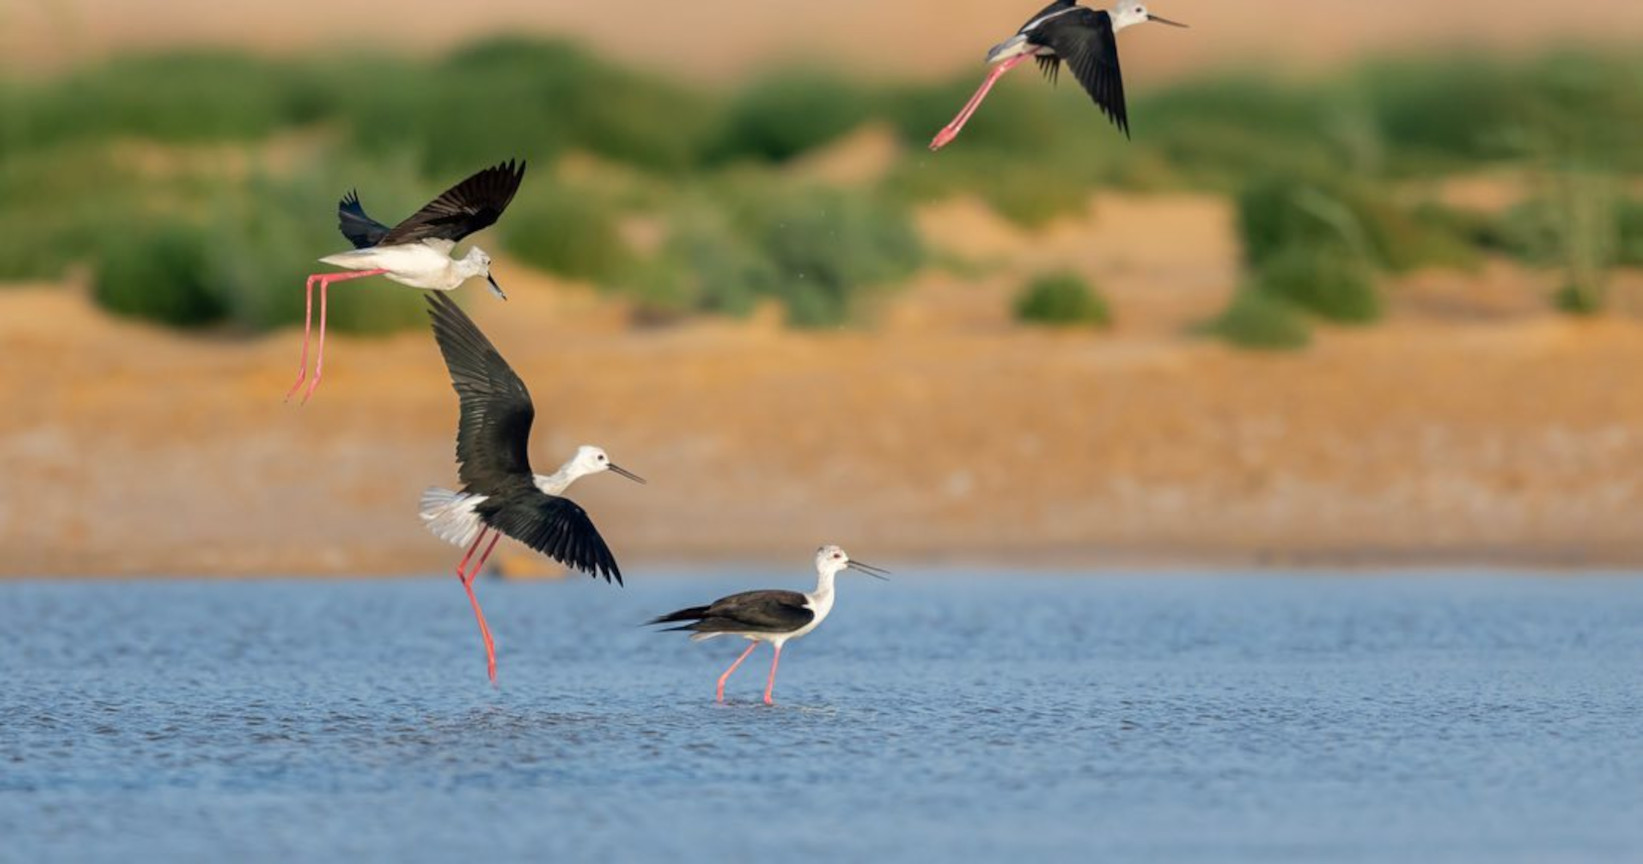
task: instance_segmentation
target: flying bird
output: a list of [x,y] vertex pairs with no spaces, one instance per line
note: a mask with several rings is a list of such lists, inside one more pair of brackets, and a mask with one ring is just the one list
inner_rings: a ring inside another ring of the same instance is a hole
[[750,641],[748,647],[717,680],[716,700],[722,703],[727,679],[762,641],[774,646],[774,654],[764,695],[764,704],[773,705],[773,686],[783,646],[787,641],[801,637],[815,629],[830,613],[835,602],[835,576],[847,567],[886,580],[888,571],[854,560],[839,546],[829,545],[818,549],[815,560],[819,580],[814,592],[806,593],[784,590],[757,590],[735,594],[716,600],[710,605],[686,608],[652,619],[649,624],[689,622],[665,631],[690,631],[692,642],[724,636],[739,636]]
[[1067,0],[1057,0],[1032,17],[1014,36],[991,49],[986,60],[994,68],[956,118],[937,134],[929,146],[935,152],[955,139],[997,81],[1007,72],[1029,59],[1034,59],[1052,82],[1056,81],[1063,60],[1102,112],[1129,138],[1129,126],[1118,53],[1116,34],[1125,28],[1150,21],[1177,27],[1188,26],[1150,14],[1142,3],[1119,2],[1111,12],[1091,9]]
[[339,229],[356,249],[320,258],[321,262],[351,271],[311,274],[306,281],[304,342],[297,380],[285,396],[288,401],[308,379],[308,354],[312,327],[314,287],[318,286],[320,295],[319,337],[312,378],[301,400],[305,402],[313,395],[322,378],[328,287],[333,283],[376,275],[415,288],[450,292],[475,276],[485,276],[497,298],[507,298],[491,273],[491,257],[476,245],[460,260],[449,255],[458,241],[495,223],[514,197],[525,173],[525,163],[510,161],[477,172],[446,191],[411,216],[391,228],[368,217],[355,190],[346,194],[338,204]]
[[[642,484],[644,479],[614,464],[603,449],[584,445],[552,475],[534,474],[526,451],[536,410],[523,382],[469,316],[445,294],[428,293],[433,332],[459,397],[460,417],[455,448],[461,491],[430,487],[421,498],[420,517],[431,532],[447,542],[468,548],[456,570],[472,605],[486,649],[488,677],[496,681],[495,645],[471,585],[504,534],[572,569],[621,585],[622,577],[616,559],[584,509],[562,495],[580,477],[610,471]],[[476,560],[474,555],[489,534],[489,543]]]

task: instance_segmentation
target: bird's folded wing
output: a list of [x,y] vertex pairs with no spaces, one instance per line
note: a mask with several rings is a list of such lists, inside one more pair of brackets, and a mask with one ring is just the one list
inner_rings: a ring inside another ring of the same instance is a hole
[[535,409],[524,383],[466,313],[442,292],[427,292],[434,335],[443,356],[461,405],[456,448],[460,479],[469,487],[485,490],[497,489],[510,477],[529,477],[531,470],[527,449]]
[[722,631],[733,632],[769,632],[780,633],[796,630],[810,623],[814,618],[814,612],[808,607],[806,597],[797,591],[749,591],[727,597],[717,601],[709,607],[703,619],[695,629],[704,632]]
[[622,577],[614,556],[585,511],[572,500],[543,493],[532,485],[488,500],[477,509],[487,525],[572,569],[621,584]]
[[483,170],[467,178],[443,193],[416,213],[392,228],[380,241],[381,245],[403,244],[432,238],[455,241],[495,223],[517,192],[525,171],[525,163],[509,161]]
[[1089,96],[1125,135],[1130,135],[1116,40],[1108,14],[1080,7],[1043,23],[1034,39],[1047,45],[1066,63]]

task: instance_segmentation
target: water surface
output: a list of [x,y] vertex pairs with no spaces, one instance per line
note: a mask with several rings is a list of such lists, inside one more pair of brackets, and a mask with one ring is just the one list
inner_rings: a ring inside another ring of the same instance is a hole
[[833,618],[785,652],[773,709],[758,703],[769,655],[761,648],[731,682],[732,705],[712,704],[713,681],[741,648],[728,640],[698,644],[635,626],[647,616],[748,587],[803,586],[803,576],[668,574],[617,589],[586,581],[480,586],[499,650],[501,687],[486,685],[482,652],[462,590],[450,579],[349,582],[0,583],[0,859],[27,861],[220,860],[483,860],[964,861],[1024,860],[1269,861],[1643,861],[1643,580],[1499,575],[1366,577],[1094,577],[949,573],[902,575],[889,584],[846,579]]

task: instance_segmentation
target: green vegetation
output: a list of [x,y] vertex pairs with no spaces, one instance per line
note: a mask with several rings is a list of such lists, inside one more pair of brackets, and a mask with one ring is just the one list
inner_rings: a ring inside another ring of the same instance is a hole
[[533,184],[528,192],[523,189],[500,225],[507,251],[527,264],[573,279],[607,282],[619,276],[627,262],[628,254],[618,231],[619,209],[597,191],[554,182],[549,178]]
[[148,223],[121,233],[101,258],[93,294],[103,306],[119,314],[147,319],[176,326],[197,326],[217,322],[226,315],[222,300],[209,281],[207,245],[200,230],[183,223]]
[[1357,255],[1373,266],[1398,273],[1429,265],[1468,265],[1477,255],[1463,233],[1463,226],[1450,218],[1448,212],[1429,204],[1404,204],[1387,192],[1390,183],[1368,183],[1353,177],[1317,177],[1293,172],[1268,175],[1247,185],[1237,196],[1240,232],[1247,264],[1257,270],[1296,248],[1329,249]]
[[748,158],[778,163],[825,145],[850,132],[872,118],[872,108],[861,89],[824,73],[795,70],[757,78],[748,89],[732,97],[720,128],[707,154],[716,163]]
[[1321,248],[1294,247],[1263,265],[1256,273],[1253,289],[1267,296],[1284,301],[1297,308],[1334,323],[1363,324],[1377,321],[1383,313],[1383,304],[1375,288],[1373,271],[1363,259],[1349,251]]
[[1246,287],[1238,292],[1225,310],[1217,317],[1202,327],[1204,334],[1219,338],[1237,347],[1260,350],[1292,350],[1306,347],[1310,342],[1310,328],[1302,316],[1289,304],[1265,291]]
[[1111,325],[1110,310],[1105,300],[1078,274],[1066,271],[1040,275],[1029,281],[1016,298],[1014,310],[1017,319],[1024,322],[1055,326],[1090,325],[1104,327]]
[[772,190],[750,196],[740,216],[744,227],[775,267],[775,290],[788,310],[790,322],[804,327],[841,324],[851,316],[854,295],[869,288],[899,281],[911,276],[924,259],[924,251],[909,213],[901,205],[866,194],[819,187]]
[[[1380,315],[1379,274],[1429,266],[1471,266],[1484,254],[1506,254],[1566,273],[1565,308],[1599,309],[1609,268],[1643,265],[1643,202],[1614,193],[1643,166],[1643,63],[1635,54],[1560,53],[1527,62],[1467,57],[1374,64],[1330,79],[1284,82],[1263,74],[1225,74],[1131,97],[1134,142],[1116,134],[1069,78],[1053,89],[1023,72],[1005,81],[955,145],[935,156],[923,148],[976,86],[977,72],[933,85],[872,86],[817,70],[781,70],[731,92],[711,92],[615,65],[561,40],[490,39],[435,60],[359,55],[288,61],[201,51],[127,57],[47,80],[0,80],[0,280],[57,279],[73,264],[90,265],[101,301],[122,312],[183,325],[260,329],[290,323],[301,313],[301,282],[316,258],[341,246],[329,216],[339,194],[357,183],[371,212],[391,221],[465,173],[514,155],[531,160],[526,187],[491,241],[519,261],[630,295],[654,315],[743,314],[764,297],[780,302],[795,325],[833,326],[857,315],[862,297],[902,281],[926,260],[910,210],[947,195],[977,195],[1006,218],[1029,228],[1086,208],[1095,188],[1198,189],[1236,196],[1250,273],[1249,286],[1211,328],[1238,342],[1295,344],[1301,313],[1357,323]],[[892,130],[905,152],[880,180],[845,189],[802,184],[785,165],[872,122]],[[1421,180],[1504,163],[1548,178],[1522,206],[1505,215],[1460,213],[1403,193]],[[335,291],[334,324],[343,329],[381,330],[416,321],[415,308],[367,285]]]
[[[242,182],[217,185],[208,196],[168,210],[134,213],[128,222],[111,233],[111,241],[94,252],[93,296],[111,311],[181,327],[223,326],[249,332],[302,322],[305,277],[326,268],[315,261],[310,250],[327,244],[332,225],[296,217],[307,207],[324,207],[330,196],[319,188],[255,175]],[[358,333],[388,332],[422,321],[420,302],[413,292],[385,289],[379,281],[340,284],[331,294],[328,317],[331,327]]]

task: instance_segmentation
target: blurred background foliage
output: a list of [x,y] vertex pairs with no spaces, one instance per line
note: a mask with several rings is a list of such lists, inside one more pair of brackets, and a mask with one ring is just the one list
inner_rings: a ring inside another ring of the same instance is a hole
[[[1382,315],[1384,277],[1421,267],[1475,267],[1484,255],[1503,255],[1565,274],[1559,307],[1584,313],[1602,309],[1604,274],[1616,266],[1643,265],[1643,201],[1628,182],[1643,169],[1643,58],[1572,52],[1516,61],[1480,56],[1379,62],[1320,80],[1283,81],[1253,73],[1190,81],[1132,98],[1135,141],[1119,137],[1072,86],[1008,85],[939,158],[923,148],[975,86],[975,75],[930,85],[868,84],[819,69],[780,70],[723,93],[612,65],[569,42],[508,38],[485,41],[436,59],[357,55],[287,61],[213,51],[125,57],[48,80],[0,80],[0,280],[52,280],[85,266],[99,301],[113,311],[181,326],[261,331],[301,320],[301,282],[320,256],[343,247],[331,214],[340,193],[357,186],[370,212],[390,223],[467,173],[509,157],[528,157],[532,172],[493,242],[517,261],[629,296],[655,321],[702,313],[744,315],[762,301],[778,302],[794,326],[836,326],[859,316],[864,298],[902,283],[931,260],[913,221],[917,206],[952,195],[976,195],[1003,217],[1029,229],[1086,207],[1095,188],[1209,191],[1235,200],[1249,277],[1230,307],[1203,328],[1240,346],[1291,347],[1306,344],[1310,319],[1362,325]],[[1538,180],[1532,196],[1501,214],[1462,211],[1415,192],[1421,181],[1503,165],[1525,168]],[[855,183],[824,183],[792,167],[867,125],[888,131],[900,153],[883,175]],[[389,330],[418,321],[412,292],[352,288],[334,295],[333,325],[356,332]],[[1018,314],[1028,320],[1091,319],[1099,295],[1062,285],[1025,290]]]

